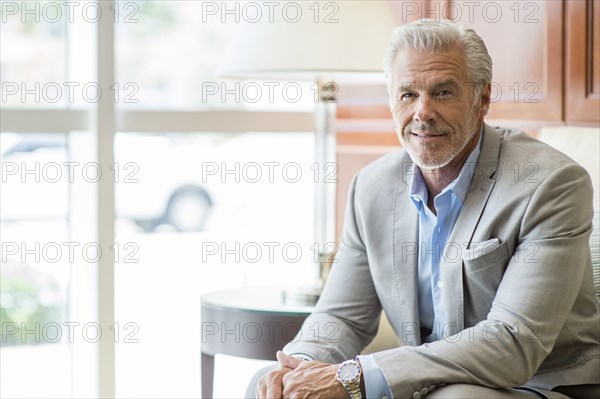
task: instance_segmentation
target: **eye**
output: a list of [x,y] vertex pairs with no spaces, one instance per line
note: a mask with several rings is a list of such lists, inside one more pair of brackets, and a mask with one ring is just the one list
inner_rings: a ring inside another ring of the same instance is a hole
[[450,90],[446,89],[442,89],[437,92],[436,95],[439,98],[444,98],[451,97],[453,94],[454,93]]
[[400,99],[401,102],[407,102],[411,100],[412,99],[416,98],[416,94],[412,92],[408,92],[401,94]]

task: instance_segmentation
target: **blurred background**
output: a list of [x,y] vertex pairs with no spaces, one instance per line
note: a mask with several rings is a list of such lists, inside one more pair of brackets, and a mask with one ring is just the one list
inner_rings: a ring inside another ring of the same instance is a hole
[[[311,125],[315,94],[302,82],[306,94],[294,103],[259,93],[259,101],[248,102],[232,81],[226,83],[233,93],[223,100],[220,94],[206,96],[206,84],[221,85],[214,75],[236,21],[222,23],[218,17],[202,22],[202,1],[126,1],[104,8],[100,18],[91,2],[74,2],[70,7],[61,2],[2,2],[1,51],[2,110],[16,112],[14,130],[4,120],[0,140],[2,169],[1,210],[2,268],[0,305],[3,326],[0,373],[1,398],[98,397],[99,342],[113,340],[116,397],[200,397],[200,295],[210,291],[252,285],[297,283],[311,278],[314,193],[314,133]],[[113,160],[105,165],[98,157],[98,117],[111,119],[99,109],[106,98],[115,111],[113,142],[108,144]],[[203,243],[215,244],[218,250],[257,245],[265,252],[242,257],[231,254],[222,262],[221,252],[203,257]],[[219,384],[217,371],[215,396],[239,397],[245,388],[244,367],[225,365],[222,370],[234,367],[239,371],[239,384]],[[283,258],[280,245],[269,260],[264,242],[299,243],[304,251],[293,263]],[[97,199],[100,182],[108,181],[114,186],[114,208]],[[114,261],[114,284],[99,286],[98,270],[108,261]],[[136,123],[137,111],[161,113],[161,126]],[[97,338],[101,307],[114,307],[114,323],[100,327],[102,338]],[[114,42],[98,36],[99,26],[107,20],[114,24]],[[114,237],[104,246],[97,230],[114,222]],[[114,72],[114,81],[98,90],[100,67]],[[273,118],[257,119],[248,113],[270,111],[285,130],[273,131]],[[221,119],[233,120],[245,130],[218,126]],[[115,56],[99,59],[102,45],[111,46]],[[182,112],[202,116],[209,123],[183,117]],[[105,300],[97,291],[111,292],[114,298]]]

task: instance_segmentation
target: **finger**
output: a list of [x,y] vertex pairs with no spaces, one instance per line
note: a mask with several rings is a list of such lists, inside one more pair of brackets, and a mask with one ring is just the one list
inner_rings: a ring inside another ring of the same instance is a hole
[[283,398],[282,391],[282,386],[277,384],[273,385],[271,385],[267,387],[267,391],[265,396],[264,397],[264,398],[269,399],[279,399]]
[[281,371],[277,372],[278,373],[273,373],[267,381],[263,398],[274,399],[282,399],[282,375]]
[[255,395],[256,399],[262,399],[266,397],[266,386],[265,377],[263,376],[258,382],[255,389]]
[[279,362],[283,367],[287,367],[293,369],[297,368],[303,360],[293,357],[289,356],[284,353],[280,351],[276,352],[276,356]]
[[282,398],[291,399],[297,397],[302,397],[297,390],[298,387],[294,384],[290,384],[292,385],[284,385],[282,394]]

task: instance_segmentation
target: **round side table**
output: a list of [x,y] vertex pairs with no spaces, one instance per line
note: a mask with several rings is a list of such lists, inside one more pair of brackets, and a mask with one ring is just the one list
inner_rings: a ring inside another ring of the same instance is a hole
[[313,311],[313,306],[294,306],[283,303],[282,289],[273,287],[251,287],[207,293],[201,297],[201,368],[202,398],[211,398],[213,394],[214,356],[220,354],[263,360],[276,360],[275,353],[295,337],[305,319]]

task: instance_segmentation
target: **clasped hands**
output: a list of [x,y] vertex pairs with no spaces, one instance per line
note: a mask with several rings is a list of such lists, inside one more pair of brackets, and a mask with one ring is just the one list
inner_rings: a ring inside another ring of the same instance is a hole
[[289,356],[278,350],[276,356],[281,368],[272,371],[266,374],[258,381],[256,389],[256,397],[261,399],[266,398],[271,399],[288,398],[292,399],[305,398],[325,398],[329,399],[336,398],[348,398],[348,395],[342,384],[336,380],[336,376],[339,365],[335,364],[330,364],[314,361],[307,361]]

